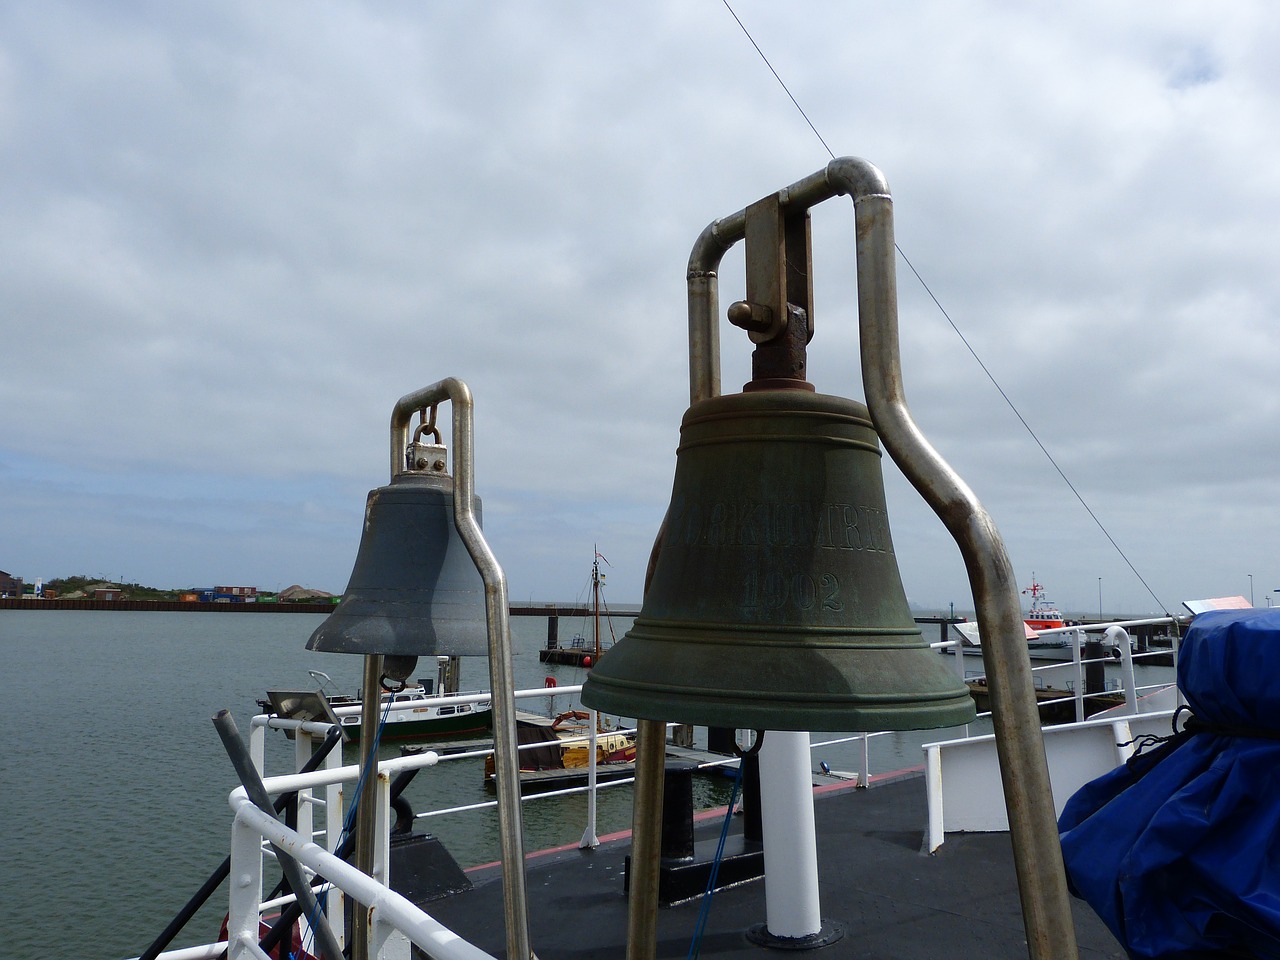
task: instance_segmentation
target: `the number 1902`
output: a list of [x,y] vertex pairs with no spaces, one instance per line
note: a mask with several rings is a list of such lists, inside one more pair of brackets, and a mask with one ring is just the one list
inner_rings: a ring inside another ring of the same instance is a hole
[[843,607],[838,579],[833,574],[823,574],[816,578],[803,572],[789,575],[778,572],[760,573],[752,570],[743,580],[742,605],[747,608],[763,608],[767,610],[776,610],[788,607],[807,611],[816,607],[826,611],[841,611]]

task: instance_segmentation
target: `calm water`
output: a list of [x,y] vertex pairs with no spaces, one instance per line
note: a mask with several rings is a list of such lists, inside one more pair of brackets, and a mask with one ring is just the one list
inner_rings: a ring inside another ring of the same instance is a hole
[[[98,958],[137,956],[227,853],[231,816],[226,797],[238,782],[210,720],[220,708],[230,709],[245,737],[259,697],[269,688],[310,688],[307,669],[325,670],[344,691],[356,692],[362,667],[359,657],[305,651],[305,642],[322,615],[282,614],[0,611],[0,656],[7,693],[0,702],[0,729],[5,734],[0,766],[9,824],[0,836],[0,957],[21,960],[58,956]],[[446,764],[421,772],[406,794],[416,810],[487,800],[479,761]],[[466,814],[421,820],[419,829],[437,833],[464,866],[497,858],[497,822],[489,815]],[[530,850],[579,840],[586,819],[584,796],[530,803],[526,809],[526,838]],[[582,682],[581,670],[539,663],[535,652],[546,640],[546,619],[514,618],[517,687],[542,687],[546,676],[555,676],[561,686]],[[603,792],[598,813],[599,834],[630,827],[630,789]],[[225,889],[218,907],[196,917],[175,946],[212,939],[225,909]],[[284,772],[293,748],[282,734],[268,734],[268,772]],[[485,660],[465,658],[461,688],[478,689],[489,686]],[[703,804],[724,803],[728,787],[715,783],[701,786]],[[559,626],[563,643],[582,625],[565,618]],[[559,697],[555,710],[568,708],[568,697]],[[630,622],[614,620],[619,636]],[[398,756],[397,748],[384,748],[383,756]]]
[[[0,838],[0,957],[31,960],[52,955],[110,960],[139,954],[227,853],[231,814],[225,798],[238,783],[210,720],[219,709],[230,709],[245,736],[259,696],[268,688],[309,688],[308,668],[326,671],[345,692],[358,689],[361,658],[305,651],[305,642],[322,615],[281,614],[0,611],[0,656],[7,684],[0,710],[4,744],[0,765],[9,823]],[[417,811],[487,800],[479,761],[443,764],[420,773],[406,795]],[[436,833],[464,866],[497,858],[497,826],[492,814],[466,814],[419,820],[419,829]],[[585,826],[585,796],[531,802],[525,806],[526,842],[530,850],[577,842]],[[541,687],[549,674],[562,686],[582,682],[582,670],[539,663],[536,652],[546,639],[546,619],[513,618],[517,687]],[[949,737],[946,731],[890,735],[873,741],[872,772],[883,772],[921,763],[920,742]],[[630,788],[600,794],[598,831],[601,835],[630,827]],[[175,942],[179,946],[212,939],[225,910],[225,888]],[[293,748],[280,733],[268,734],[268,772],[284,772]],[[708,806],[726,802],[729,782],[697,777],[697,803]],[[836,770],[852,770],[857,762],[854,747],[827,747],[813,753]],[[488,687],[487,665],[483,659],[463,660],[462,689]],[[586,626],[566,619],[559,624],[562,643]],[[614,619],[620,637],[630,621]],[[563,696],[553,710],[570,706]]]

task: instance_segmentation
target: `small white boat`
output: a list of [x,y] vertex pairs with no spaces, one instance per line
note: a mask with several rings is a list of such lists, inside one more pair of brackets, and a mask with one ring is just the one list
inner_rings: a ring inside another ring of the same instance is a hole
[[[472,702],[458,702],[452,693],[449,703],[440,702],[436,689],[444,686],[428,679],[420,679],[398,691],[382,691],[380,697],[385,717],[381,738],[382,742],[425,742],[481,738],[490,735],[492,723],[492,705],[487,693],[476,691]],[[322,671],[308,669],[308,673],[320,686],[318,693],[322,696],[349,739],[360,740],[361,733],[361,696],[340,693],[331,678]],[[291,692],[272,691],[258,704],[268,713],[286,717],[288,698],[296,695]]]

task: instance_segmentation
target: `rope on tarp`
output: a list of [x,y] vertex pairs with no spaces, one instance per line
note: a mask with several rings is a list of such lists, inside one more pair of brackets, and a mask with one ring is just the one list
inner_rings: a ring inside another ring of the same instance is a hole
[[[1172,731],[1169,735],[1143,734],[1125,742],[1117,743],[1118,747],[1134,746],[1134,752],[1127,761],[1128,766],[1135,768],[1148,762],[1155,762],[1193,737],[1201,734],[1234,738],[1246,738],[1280,740],[1280,730],[1240,725],[1208,722],[1195,716],[1186,704],[1178,707],[1172,718]],[[1179,729],[1180,719],[1183,725]]]

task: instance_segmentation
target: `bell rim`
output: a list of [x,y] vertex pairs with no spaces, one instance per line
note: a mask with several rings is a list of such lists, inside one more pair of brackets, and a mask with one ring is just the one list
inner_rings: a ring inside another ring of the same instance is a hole
[[[771,704],[777,709],[784,699],[788,709],[796,704],[817,706],[825,704],[828,709],[899,706],[907,710],[911,705],[952,703],[961,704],[967,697],[972,704],[972,697],[968,689],[912,693],[909,697],[899,693],[855,693],[843,696],[829,692],[810,693],[793,690],[745,690],[738,688],[732,689],[732,697],[724,696],[724,687],[686,685],[678,688],[682,697],[704,696],[707,703],[723,702]],[[599,692],[604,692],[603,688],[635,691],[646,694],[671,693],[672,685],[661,682],[611,677],[593,678],[584,687],[591,685]]]
[[[723,622],[666,618],[645,618],[642,613],[618,642],[625,642],[629,637],[651,642],[683,643],[667,631],[693,632],[701,634],[697,643],[728,645],[750,643],[754,646],[812,650],[831,649],[876,649],[882,646],[905,650],[930,649],[919,627],[872,625],[861,627],[844,625],[834,626],[754,623],[748,626],[738,624],[728,627]],[[863,641],[855,643],[822,642],[810,643],[808,637],[832,638],[853,637]],[[919,643],[902,642],[902,638],[919,637]],[[877,637],[884,638],[884,644],[864,642]],[[796,636],[804,636],[804,641],[797,643]],[[769,635],[757,637],[752,634]]]
[[[663,712],[650,706],[654,702],[670,704],[659,695],[671,694],[670,688],[654,683],[591,676],[584,685],[582,697],[583,706],[619,716],[645,720],[742,729],[832,732],[872,732],[902,730],[942,729],[967,724],[976,719],[976,706],[968,690],[907,697],[900,695],[860,695],[857,699],[807,696],[777,691],[743,696],[740,690],[732,697],[716,697],[717,688],[683,688],[681,702],[676,709]],[[693,699],[697,693],[707,694],[700,699]]]

